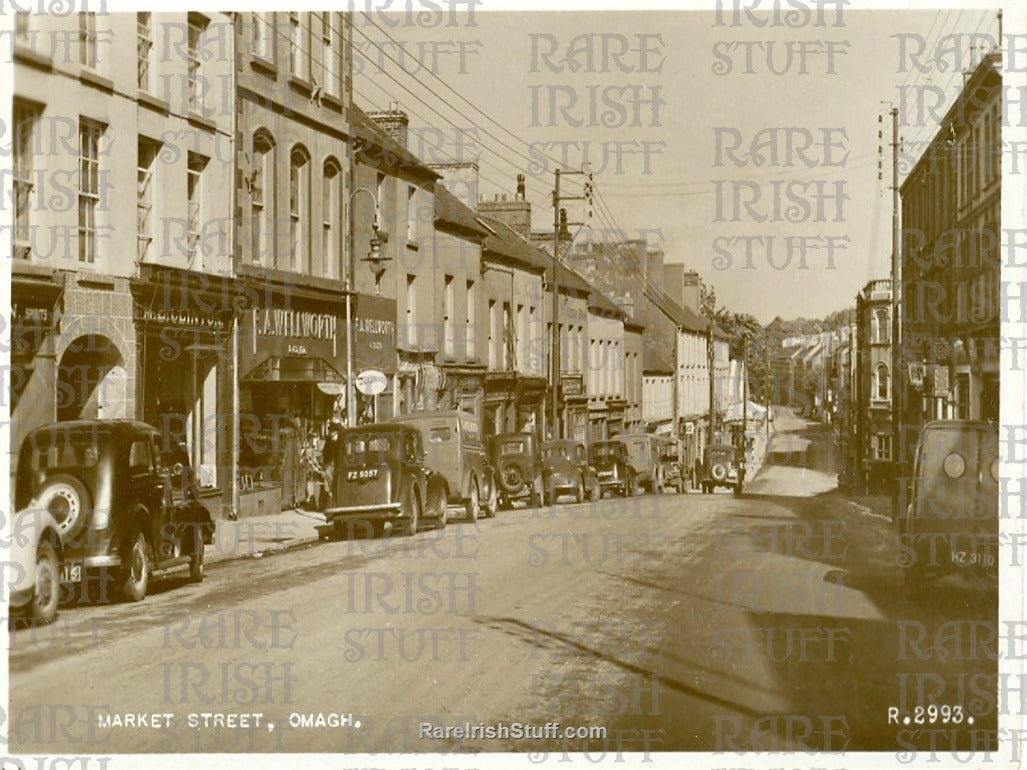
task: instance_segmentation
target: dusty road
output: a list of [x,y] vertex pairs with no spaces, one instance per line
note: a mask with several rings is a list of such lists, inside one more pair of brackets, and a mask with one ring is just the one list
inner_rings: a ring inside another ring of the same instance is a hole
[[[509,511],[475,525],[457,521],[441,532],[425,531],[410,539],[331,541],[271,557],[237,561],[213,568],[200,586],[168,581],[141,604],[66,608],[51,628],[18,630],[12,635],[9,733],[14,753],[223,752],[340,752],[603,751],[892,750],[908,747],[983,750],[994,741],[997,597],[980,586],[945,581],[917,604],[903,594],[892,525],[836,493],[830,430],[781,411],[764,470],[742,496],[687,494]],[[606,739],[426,737],[419,726],[551,724],[606,727]],[[914,708],[933,702],[962,708],[962,723],[916,725]]]

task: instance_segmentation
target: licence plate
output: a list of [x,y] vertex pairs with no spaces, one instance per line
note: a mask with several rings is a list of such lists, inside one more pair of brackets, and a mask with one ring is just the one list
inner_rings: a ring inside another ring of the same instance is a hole
[[80,564],[62,564],[60,570],[60,581],[69,583],[81,581],[82,574]]
[[952,550],[950,556],[952,563],[962,566],[976,566],[993,567],[997,561],[993,554],[982,548],[975,551]]
[[378,469],[362,469],[360,470],[353,470],[347,472],[347,480],[360,480],[376,478],[378,474]]
[[604,478],[611,477],[613,476],[613,471],[599,471],[597,475]]

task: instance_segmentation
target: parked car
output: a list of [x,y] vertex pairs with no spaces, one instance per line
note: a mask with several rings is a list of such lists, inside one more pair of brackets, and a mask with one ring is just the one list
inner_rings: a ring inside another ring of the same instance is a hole
[[590,501],[595,501],[601,498],[601,490],[595,469],[589,464],[584,444],[573,440],[561,440],[543,443],[543,486],[548,504],[554,504],[560,495],[572,494],[576,502],[582,502],[587,496]]
[[420,429],[393,421],[342,430],[334,447],[334,456],[328,459],[332,466],[331,501],[324,513],[328,522],[334,524],[337,531],[343,532],[347,522],[365,522],[376,536],[395,529],[409,536],[417,532],[423,519],[433,519],[437,528],[446,527],[447,512],[444,478],[427,467]]
[[41,508],[51,513],[63,543],[62,580],[82,583],[85,593],[95,598],[94,590],[113,578],[115,595],[130,602],[144,599],[154,573],[187,565],[192,580],[203,580],[203,546],[212,542],[214,526],[207,509],[201,504],[185,448],[150,425],[134,420],[79,420],[52,424],[32,431],[23,441],[18,460],[15,501],[16,509]]
[[616,437],[626,446],[629,459],[638,482],[643,489],[653,494],[662,494],[663,488],[663,471],[659,455],[659,451],[656,441],[652,436],[644,434],[627,434]]
[[478,425],[473,415],[462,411],[444,411],[440,412],[418,412],[403,416],[399,421],[417,428],[421,433],[428,466],[444,478],[447,503],[462,506],[468,519],[476,522],[480,515],[494,516],[498,507],[498,496],[491,466],[487,460]]
[[46,624],[53,622],[57,615],[61,584],[61,566],[63,559],[63,545],[57,522],[51,513],[44,508],[32,507],[15,514],[11,524],[12,533],[9,565],[11,573],[8,579],[11,616],[25,618],[35,623]]
[[615,440],[595,442],[589,446],[589,459],[596,471],[602,493],[609,492],[618,493],[624,496],[632,496],[640,493],[640,486],[626,446],[622,440]]
[[903,549],[906,553],[904,575],[907,586],[913,594],[922,589],[925,579],[967,569],[997,580],[999,519],[998,512],[998,484],[999,468],[997,431],[985,422],[962,420],[929,421],[923,428],[917,445],[912,476],[911,494],[905,517],[900,523]]
[[702,468],[699,481],[701,490],[708,494],[713,492],[720,487],[730,488],[735,494],[741,494],[744,482],[745,473],[744,460],[744,450],[731,444],[709,444],[704,448]]
[[664,489],[671,487],[679,494],[685,492],[687,488],[686,474],[682,471],[682,463],[678,460],[682,455],[680,447],[680,441],[671,436],[664,436],[656,439],[658,453],[661,470],[662,485]]
[[539,507],[543,501],[543,468],[539,442],[532,433],[507,433],[492,437],[488,444],[489,458],[496,474],[499,502],[500,507],[509,506],[514,500],[526,500],[533,507]]

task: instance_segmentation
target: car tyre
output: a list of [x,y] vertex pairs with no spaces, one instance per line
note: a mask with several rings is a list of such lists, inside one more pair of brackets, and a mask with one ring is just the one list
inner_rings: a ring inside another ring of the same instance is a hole
[[579,477],[574,499],[575,499],[575,503],[582,503],[585,498],[584,484],[583,480]]
[[721,463],[715,463],[710,470],[710,474],[713,479],[718,482],[723,481],[727,478],[728,472],[727,467]]
[[597,480],[593,480],[593,484],[590,488],[589,495],[589,502],[596,502],[602,499],[602,490]]
[[85,525],[91,506],[90,494],[84,484],[76,478],[67,474],[59,474],[50,478],[36,498],[35,504],[49,511],[57,522],[59,532],[62,538],[74,537]]
[[494,518],[499,510],[499,502],[495,479],[493,478],[490,487],[489,499],[486,507],[487,517],[490,518]]
[[471,493],[465,505],[466,518],[472,522],[477,522],[481,513],[478,484],[477,479],[472,479],[471,486]]
[[203,581],[204,577],[204,544],[200,541],[196,541],[193,546],[193,550],[190,556],[189,565],[189,577],[191,582],[199,583]]
[[536,479],[532,482],[529,505],[534,508],[539,508],[544,507],[545,503],[544,504],[543,484],[541,479]]
[[52,543],[44,540],[38,544],[36,559],[36,571],[34,591],[28,614],[31,621],[43,625],[52,623],[56,618],[60,594],[59,561],[56,551]]
[[409,496],[407,505],[408,519],[404,527],[404,535],[411,537],[417,534],[419,525],[420,513],[420,505],[416,493],[412,491]]
[[430,495],[430,504],[435,520],[435,529],[441,530],[446,528],[448,521],[448,501],[447,496],[442,488],[436,488]]
[[144,532],[137,528],[131,538],[127,541],[128,547],[123,556],[123,560],[118,587],[120,597],[124,600],[130,602],[137,602],[145,598],[151,574],[151,565],[148,541]]

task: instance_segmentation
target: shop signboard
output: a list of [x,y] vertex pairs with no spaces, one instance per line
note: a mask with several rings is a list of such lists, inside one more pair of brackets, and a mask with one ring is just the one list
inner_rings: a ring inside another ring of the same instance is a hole
[[239,347],[240,371],[245,375],[269,362],[277,363],[292,361],[304,365],[293,368],[297,372],[309,372],[309,376],[324,379],[325,374],[333,372],[337,375],[344,375],[346,370],[346,342],[344,317],[335,303],[292,302],[285,306],[261,304],[243,312],[240,324],[240,343]]
[[389,380],[387,375],[383,371],[372,369],[367,369],[358,373],[355,378],[355,385],[357,390],[364,395],[377,395],[382,393],[387,389]]
[[398,357],[396,347],[396,300],[362,294],[355,297],[353,316],[354,370],[375,369],[388,374],[394,374],[398,368]]

